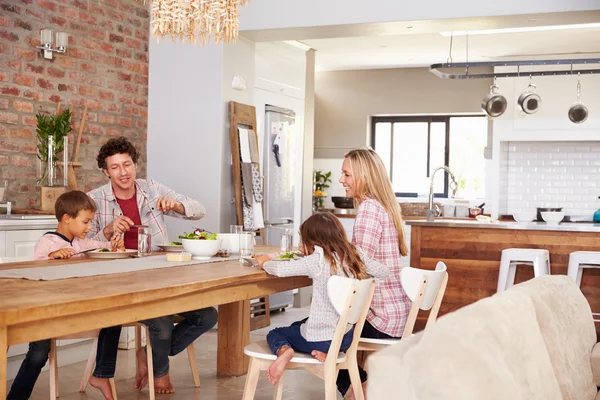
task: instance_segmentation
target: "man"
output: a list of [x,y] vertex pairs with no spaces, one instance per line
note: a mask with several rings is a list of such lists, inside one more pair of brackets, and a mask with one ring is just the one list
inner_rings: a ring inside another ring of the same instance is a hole
[[[100,150],[97,159],[98,166],[111,181],[107,184],[89,192],[89,196],[96,202],[98,209],[90,234],[98,239],[111,238],[115,233],[124,235],[125,248],[137,250],[137,232],[136,225],[147,225],[152,229],[153,243],[166,243],[168,237],[164,220],[164,215],[195,220],[201,219],[205,214],[205,209],[199,202],[177,193],[171,189],[153,180],[136,179],[136,172],[139,153],[125,137],[110,139]],[[194,311],[178,313],[185,319],[173,328],[173,316],[166,316],[141,322],[149,327],[152,346],[155,392],[160,393],[175,393],[169,378],[169,356],[173,356],[184,350],[197,338],[216,324],[217,320],[216,308],[210,307]],[[134,387],[141,390],[147,383],[147,362],[144,348],[136,354],[138,366]],[[105,380],[90,380],[91,384],[105,387]],[[118,344],[118,336],[115,344],[111,343],[116,351]],[[100,334],[100,341],[104,339],[102,330]]]

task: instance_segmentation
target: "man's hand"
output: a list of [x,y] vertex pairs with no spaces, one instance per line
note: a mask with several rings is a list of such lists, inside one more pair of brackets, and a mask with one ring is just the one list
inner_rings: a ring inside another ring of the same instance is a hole
[[272,257],[268,255],[256,255],[254,258],[256,259],[260,268],[263,268],[264,263],[272,260]]
[[72,257],[73,253],[75,253],[75,249],[73,248],[64,248],[53,252],[48,255],[50,259],[68,259]]
[[157,199],[156,207],[160,212],[166,213],[170,211],[174,211],[180,214],[185,214],[185,208],[182,203],[172,198],[166,197],[161,197]]
[[115,233],[120,235],[127,232],[134,223],[129,217],[125,216],[117,216],[114,220],[103,229],[103,233],[106,239],[109,240],[113,237]]
[[124,250],[125,250],[124,242],[122,237],[117,233],[114,233],[110,241],[111,245],[113,249]]

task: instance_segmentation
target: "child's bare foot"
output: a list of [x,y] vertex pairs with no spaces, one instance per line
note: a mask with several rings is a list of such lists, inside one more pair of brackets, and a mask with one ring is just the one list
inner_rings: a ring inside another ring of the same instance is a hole
[[89,381],[90,385],[100,390],[104,396],[106,400],[114,400],[109,380],[108,378],[100,378],[93,376],[91,376]]
[[141,348],[136,351],[136,371],[137,369],[134,385],[134,389],[142,390],[148,383],[148,373],[147,356],[143,348]]
[[175,393],[175,390],[170,380],[169,374],[168,373],[162,377],[154,378],[154,383],[155,393],[160,394],[170,394]]
[[320,351],[314,350],[311,353],[311,355],[319,361],[323,363],[325,362],[327,355],[328,354]]
[[279,380],[283,374],[286,366],[293,357],[295,353],[293,349],[284,345],[278,352],[277,358],[270,366],[267,370],[267,377],[269,381],[272,385],[276,385]]

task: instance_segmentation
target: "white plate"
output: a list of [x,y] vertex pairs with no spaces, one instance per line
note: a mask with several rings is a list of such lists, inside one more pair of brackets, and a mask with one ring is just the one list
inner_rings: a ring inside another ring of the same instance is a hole
[[86,253],[90,258],[116,259],[123,258],[128,258],[137,255],[137,250],[128,249],[124,251],[110,252],[101,252],[97,250]]
[[251,257],[240,257],[243,261],[253,267],[258,266],[258,262],[255,258]]
[[182,252],[184,251],[183,246],[184,245],[156,245],[165,251],[168,252]]

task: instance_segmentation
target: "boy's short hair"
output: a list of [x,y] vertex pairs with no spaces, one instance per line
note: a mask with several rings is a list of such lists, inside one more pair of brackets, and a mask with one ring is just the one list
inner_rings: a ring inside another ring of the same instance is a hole
[[64,215],[68,215],[74,218],[76,218],[79,212],[83,210],[86,210],[94,212],[98,209],[94,200],[89,197],[86,193],[78,190],[73,190],[60,195],[55,204],[55,215],[58,221],[60,221]]

